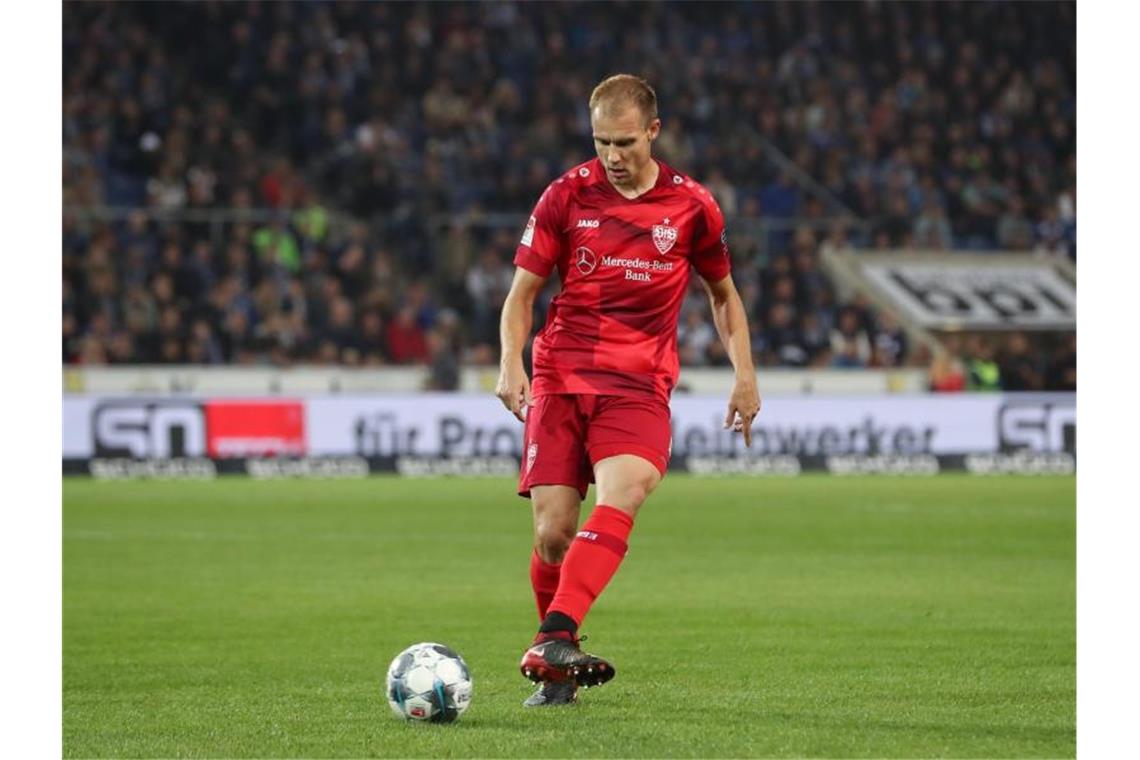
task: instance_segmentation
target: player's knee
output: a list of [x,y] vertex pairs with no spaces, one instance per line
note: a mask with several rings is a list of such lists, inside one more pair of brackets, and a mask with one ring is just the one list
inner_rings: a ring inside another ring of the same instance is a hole
[[613,495],[607,503],[611,505],[628,511],[635,512],[647,498],[655,484],[652,478],[632,478],[620,484]]
[[538,519],[535,525],[535,549],[544,562],[555,564],[560,563],[568,550],[575,533],[576,525],[563,520],[549,519]]

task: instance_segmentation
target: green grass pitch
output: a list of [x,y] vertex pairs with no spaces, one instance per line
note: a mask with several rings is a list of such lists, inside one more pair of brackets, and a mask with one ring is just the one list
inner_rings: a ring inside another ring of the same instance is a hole
[[[520,703],[531,692],[516,665],[537,624],[528,579],[530,512],[507,480],[220,481],[111,483],[69,478],[64,482],[64,752],[67,757],[560,756],[1075,757],[1075,480],[1070,477],[976,477],[945,475],[933,478],[700,479],[671,475],[643,509],[626,562],[585,622],[589,648],[615,662],[617,678],[565,709],[525,710]],[[387,663],[401,648],[423,639],[446,642],[465,656],[475,679],[472,707],[454,726],[404,724],[389,713],[382,686]]]

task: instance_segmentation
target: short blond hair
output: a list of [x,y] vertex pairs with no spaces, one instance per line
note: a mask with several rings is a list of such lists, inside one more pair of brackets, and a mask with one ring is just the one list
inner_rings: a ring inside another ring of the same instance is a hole
[[616,74],[605,79],[594,88],[589,101],[590,112],[600,105],[607,114],[614,114],[629,106],[637,107],[645,117],[645,123],[648,124],[657,117],[657,98],[654,90],[645,79],[631,74]]

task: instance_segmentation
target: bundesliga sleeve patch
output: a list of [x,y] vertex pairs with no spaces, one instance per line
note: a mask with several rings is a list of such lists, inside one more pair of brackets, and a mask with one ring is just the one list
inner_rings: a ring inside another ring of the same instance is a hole
[[521,239],[520,244],[524,246],[531,247],[534,233],[536,224],[536,218],[532,215],[529,219]]

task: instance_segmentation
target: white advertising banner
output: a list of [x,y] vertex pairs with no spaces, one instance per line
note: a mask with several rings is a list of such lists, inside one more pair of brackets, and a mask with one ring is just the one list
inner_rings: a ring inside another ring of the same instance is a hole
[[[488,394],[299,395],[290,399],[147,398],[67,395],[63,400],[63,458],[116,457],[147,458],[248,456],[252,455],[394,457],[519,457],[524,427]],[[959,395],[907,395],[836,398],[768,397],[754,425],[752,455],[830,456],[873,454],[910,456],[1008,452],[1075,452],[1076,411],[1074,394],[967,394]],[[724,457],[746,452],[741,437],[724,431],[725,397],[678,395],[672,401],[674,455]]]
[[63,400],[62,429],[62,458],[87,458],[93,456],[94,448],[92,421],[92,411],[98,401],[97,397],[66,395]]
[[1074,286],[1063,278],[1047,261],[978,266],[968,262],[940,262],[859,262],[866,277],[913,319],[926,327],[940,329],[1074,329],[1076,316],[1076,295]]

